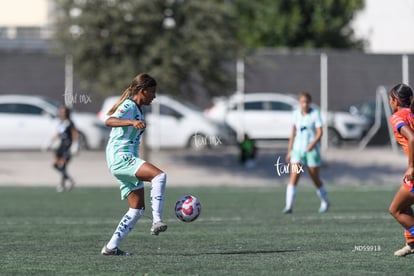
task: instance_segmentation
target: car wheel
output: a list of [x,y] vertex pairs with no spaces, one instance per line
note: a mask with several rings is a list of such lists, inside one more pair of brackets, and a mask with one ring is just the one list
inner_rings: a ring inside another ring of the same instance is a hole
[[340,146],[342,144],[342,140],[340,135],[339,134],[335,129],[329,128],[328,131],[328,144],[335,147]]
[[203,150],[209,147],[208,141],[207,137],[203,134],[194,134],[189,138],[188,147],[193,150]]

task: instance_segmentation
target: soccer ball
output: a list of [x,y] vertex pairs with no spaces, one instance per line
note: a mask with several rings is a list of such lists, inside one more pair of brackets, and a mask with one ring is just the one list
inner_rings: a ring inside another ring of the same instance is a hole
[[176,202],[175,207],[175,212],[178,219],[184,222],[191,222],[197,219],[199,216],[201,212],[201,206],[200,201],[194,196],[190,195],[186,195],[184,196],[183,196]]

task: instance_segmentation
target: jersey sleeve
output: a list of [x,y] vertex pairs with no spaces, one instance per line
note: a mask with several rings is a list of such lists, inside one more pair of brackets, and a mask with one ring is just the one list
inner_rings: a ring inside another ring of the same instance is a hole
[[408,125],[408,123],[403,119],[405,118],[399,115],[401,114],[395,113],[390,117],[390,123],[394,131],[399,132],[402,127]]
[[323,124],[321,117],[321,114],[319,110],[315,109],[315,119],[314,117],[315,122],[315,126],[316,128],[320,128],[324,125]]
[[294,109],[293,116],[293,129],[297,129],[298,124],[300,123],[299,120],[300,111],[297,108],[295,111]]
[[126,100],[120,104],[116,110],[111,116],[112,117],[114,117],[122,119],[133,119],[133,102],[130,101],[130,100]]

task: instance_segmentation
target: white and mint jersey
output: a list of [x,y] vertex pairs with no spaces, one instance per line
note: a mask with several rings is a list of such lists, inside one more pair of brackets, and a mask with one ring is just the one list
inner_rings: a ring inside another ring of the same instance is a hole
[[[107,161],[109,165],[117,162],[120,158],[124,158],[125,154],[131,155],[135,157],[139,157],[139,151],[140,139],[142,132],[143,134],[144,129],[137,129],[132,126],[126,126],[122,127],[112,127],[108,143],[106,149]],[[142,112],[136,103],[130,99],[127,99],[123,102],[122,102],[115,112],[110,116],[122,119],[139,120],[144,121],[144,116]]]
[[[301,152],[307,152],[307,146],[315,139],[316,133],[316,128],[322,128],[322,123],[321,116],[319,110],[312,108],[307,114],[303,115],[300,109],[294,110],[294,126],[296,130],[296,134],[294,139],[293,150]],[[317,150],[319,147],[319,142],[316,146]]]

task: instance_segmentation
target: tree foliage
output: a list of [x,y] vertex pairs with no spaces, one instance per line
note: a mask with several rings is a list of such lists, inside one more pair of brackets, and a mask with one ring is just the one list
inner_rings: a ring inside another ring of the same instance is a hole
[[229,82],[234,82],[234,76],[228,76],[222,65],[227,61],[234,61],[241,49],[252,49],[262,47],[305,48],[345,48],[360,47],[363,42],[354,40],[352,29],[348,26],[355,12],[363,7],[363,0],[186,0],[55,0],[57,17],[55,37],[66,52],[73,55],[75,72],[82,79],[94,84],[94,90],[103,95],[118,93],[126,88],[137,73],[148,72],[156,78],[162,92],[172,94],[191,94],[191,85],[196,79],[212,95],[221,94]]
[[181,94],[190,80],[195,78],[204,80],[203,85],[213,94],[230,80],[221,69],[223,61],[234,59],[236,51],[234,19],[229,5],[219,0],[195,1],[169,0],[56,0],[57,28],[55,33],[56,40],[62,45],[66,52],[73,55],[75,72],[82,78],[94,84],[97,91],[102,95],[117,93],[124,90],[130,83],[136,74],[147,71],[158,80],[160,91],[172,94]]
[[257,0],[253,1],[249,0],[235,0],[234,3],[238,12],[238,37],[246,48],[271,47],[298,48],[341,48],[339,49],[358,47],[362,47],[362,41],[355,40],[353,37],[353,31],[349,25],[356,11],[362,8],[364,4],[363,0]]

